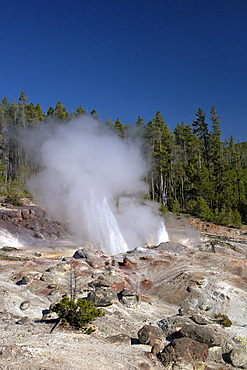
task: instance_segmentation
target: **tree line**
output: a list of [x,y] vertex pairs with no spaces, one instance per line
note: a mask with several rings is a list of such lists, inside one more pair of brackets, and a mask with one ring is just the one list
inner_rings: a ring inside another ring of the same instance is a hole
[[[110,119],[103,123],[113,129],[123,140],[127,140],[133,131],[133,126],[138,127],[137,133],[143,141],[143,153],[151,164],[146,180],[149,186],[148,198],[159,202],[163,211],[188,214],[210,221],[218,222],[222,224],[237,226],[247,223],[247,142],[235,143],[233,135],[222,143],[221,136],[221,122],[215,107],[213,105],[210,112],[210,126],[206,120],[206,114],[200,107],[196,113],[196,117],[189,126],[182,122],[177,124],[173,132],[167,125],[160,111],[156,113],[153,119],[145,123],[142,117],[138,116],[136,123],[132,125],[123,124],[119,118],[114,122]],[[10,103],[5,96],[0,104],[0,189],[1,195],[15,201],[19,197],[28,195],[25,189],[25,183],[28,177],[37,170],[20,145],[18,138],[18,129],[34,127],[44,122],[49,124],[49,120],[66,121],[87,113],[81,105],[69,115],[66,107],[59,101],[55,107],[50,107],[45,114],[40,104],[28,103],[28,98],[23,90],[18,101]],[[90,113],[95,119],[99,119],[98,113],[95,109]]]

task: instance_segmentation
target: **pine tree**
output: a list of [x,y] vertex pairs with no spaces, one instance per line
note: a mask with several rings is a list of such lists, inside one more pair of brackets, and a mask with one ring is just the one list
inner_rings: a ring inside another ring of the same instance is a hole
[[98,113],[96,109],[94,109],[91,111],[91,115],[92,115],[94,119],[99,120],[100,120],[99,114]]
[[172,147],[174,142],[174,138],[172,133],[166,124],[162,115],[159,110],[155,115],[154,119],[148,123],[148,137],[151,147],[152,151],[153,163],[153,168],[151,176],[151,180],[152,198],[153,200],[157,198],[163,205],[167,205],[169,200],[168,197],[168,191],[169,181],[171,173],[171,157]]
[[75,110],[77,111],[73,112],[73,115],[77,117],[81,115],[82,115],[86,114],[86,110],[83,109],[82,105],[81,105]]
[[207,164],[208,166],[209,158],[209,136],[208,125],[206,122],[206,113],[200,108],[199,108],[196,114],[198,118],[192,122],[193,131],[194,135],[195,133],[201,141],[202,145],[202,151],[203,157]]
[[51,117],[55,116],[54,115],[55,110],[54,109],[51,105],[47,111],[47,117],[51,118]]
[[143,118],[140,116],[139,115],[136,122],[136,126],[143,127],[145,124]]
[[59,101],[56,105],[54,113],[54,117],[55,117],[60,120],[63,120],[69,117],[69,115],[67,111],[67,108],[62,104],[63,103]]
[[125,127],[122,122],[119,118],[117,118],[114,125],[114,130],[120,137],[124,138],[125,136]]
[[212,130],[209,135],[209,142],[210,158],[210,162],[217,165],[220,161],[221,156],[222,152],[222,147],[221,136],[222,130],[221,132],[220,125],[221,121],[219,119],[219,115],[218,117],[217,112],[214,106],[212,106],[211,111]]
[[20,120],[23,127],[27,126],[26,125],[26,109],[28,98],[24,91],[22,91],[19,98],[20,115]]

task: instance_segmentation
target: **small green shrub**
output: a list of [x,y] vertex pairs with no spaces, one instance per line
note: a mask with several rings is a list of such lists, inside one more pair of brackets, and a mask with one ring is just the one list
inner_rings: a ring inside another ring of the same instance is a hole
[[230,327],[232,325],[232,321],[229,319],[227,315],[223,314],[217,314],[215,315],[215,319],[214,321],[221,325],[225,327]]
[[90,335],[92,333],[96,330],[95,329],[91,327],[90,327],[86,329],[86,334]]
[[[68,297],[64,297],[61,301],[54,306],[52,310],[58,314],[60,320],[69,324],[72,326],[79,328],[85,327],[85,325],[91,322],[100,316],[104,316],[104,312],[97,308],[95,308],[92,302],[79,298],[75,301]],[[85,331],[89,334],[94,330],[89,328]]]
[[10,203],[14,206],[22,206],[22,203],[20,201],[20,197],[16,194],[8,194],[5,199],[5,200],[6,203]]

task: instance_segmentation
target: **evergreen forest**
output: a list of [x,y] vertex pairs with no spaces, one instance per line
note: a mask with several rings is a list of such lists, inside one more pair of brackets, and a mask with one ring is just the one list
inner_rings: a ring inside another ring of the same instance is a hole
[[[235,143],[233,135],[222,143],[221,136],[221,122],[215,107],[211,106],[210,119],[206,122],[206,114],[200,107],[195,114],[195,118],[189,126],[182,122],[177,124],[173,132],[167,125],[160,111],[156,113],[153,119],[145,123],[142,117],[138,116],[136,123],[131,125],[123,124],[118,117],[115,122],[110,119],[101,124],[111,127],[124,141],[133,133],[133,126],[138,127],[135,132],[143,141],[143,153],[152,164],[146,180],[149,186],[147,198],[160,202],[161,210],[165,212],[169,211],[177,213],[188,214],[225,225],[240,226],[247,223],[247,142]],[[25,187],[26,180],[38,169],[27,156],[18,139],[19,128],[31,128],[43,123],[48,124],[54,120],[63,122],[87,113],[81,105],[69,115],[66,107],[59,101],[55,107],[50,107],[46,113],[39,104],[28,103],[29,99],[23,90],[17,102],[10,102],[5,96],[0,104],[0,195],[13,203],[22,197],[30,197]],[[99,115],[95,109],[90,114],[99,121]]]

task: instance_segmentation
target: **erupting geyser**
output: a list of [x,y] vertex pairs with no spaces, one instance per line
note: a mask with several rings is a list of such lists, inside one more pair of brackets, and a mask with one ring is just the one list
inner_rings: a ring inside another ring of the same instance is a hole
[[66,123],[60,123],[46,124],[25,133],[26,146],[31,152],[37,163],[42,167],[42,171],[32,177],[28,184],[30,190],[35,194],[51,216],[62,222],[67,222],[71,230],[80,242],[89,242],[99,249],[108,254],[118,254],[137,247],[143,247],[146,242],[156,244],[169,240],[165,227],[155,203],[143,201],[144,195],[148,193],[147,185],[144,179],[148,168],[141,155],[140,142],[132,140],[124,140],[107,127],[93,118],[86,115]]

